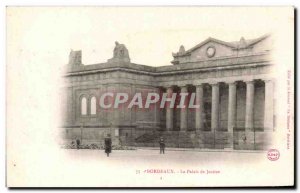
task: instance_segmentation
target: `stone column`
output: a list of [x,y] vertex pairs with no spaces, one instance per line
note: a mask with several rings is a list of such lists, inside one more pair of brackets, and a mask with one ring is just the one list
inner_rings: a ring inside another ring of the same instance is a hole
[[[156,103],[154,107],[155,116],[154,120],[155,118],[155,125],[156,129],[158,129],[159,131],[160,127],[160,120],[161,112],[159,106],[161,104],[157,103]],[[157,88],[154,92],[158,94],[160,94],[159,88]]]
[[[173,108],[170,108],[170,102],[166,104],[166,127],[167,131],[172,131],[173,129]],[[172,97],[173,91],[172,87],[168,87],[170,88],[167,88],[167,95],[170,99]]]
[[212,103],[211,120],[211,131],[213,132],[218,128],[219,124],[218,125],[219,121],[219,85],[217,82],[216,84],[212,84]]
[[228,132],[232,133],[236,123],[236,83],[234,82],[230,82],[229,84],[228,82],[229,88],[228,105]]
[[251,81],[247,81],[246,84],[246,110],[245,123],[245,127],[246,131],[251,131],[253,129],[254,125],[253,121],[254,103],[254,82],[253,80]]
[[200,108],[196,109],[195,116],[195,123],[196,131],[201,131],[199,130],[203,129],[203,112],[204,108],[203,104],[204,106],[203,95],[203,84],[199,85],[197,85],[196,88],[196,105],[199,105],[199,107]]
[[[187,131],[187,108],[188,104],[187,99],[188,101],[188,96],[185,97],[184,108],[181,108],[180,111],[180,130],[183,131]],[[181,93],[188,93],[188,91],[187,86],[183,86],[182,88],[181,86]]]
[[236,84],[235,82],[232,82],[228,83],[229,87],[228,104],[228,126],[229,140],[228,138],[229,146],[230,148],[234,148],[233,129],[236,125]]
[[265,98],[264,115],[264,130],[273,130],[273,113],[274,115],[273,108],[273,84],[272,80],[265,80]]

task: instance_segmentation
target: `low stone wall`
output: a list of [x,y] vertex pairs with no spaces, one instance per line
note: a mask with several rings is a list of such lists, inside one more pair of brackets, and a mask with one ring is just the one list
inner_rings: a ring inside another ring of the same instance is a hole
[[112,145],[117,146],[129,146],[152,147],[159,147],[159,141],[160,137],[163,137],[166,145],[166,147],[183,148],[192,148],[215,149],[226,149],[249,150],[265,150],[269,148],[272,143],[272,136],[273,132],[261,131],[255,132],[251,131],[247,132],[243,131],[235,131],[231,133],[224,131],[217,131],[213,132],[209,131],[184,131],[186,132],[178,131],[156,131],[152,129],[142,129],[128,128],[120,129],[116,132],[116,128],[75,128],[67,128],[64,137],[65,144],[70,144],[77,139],[80,139],[82,145],[88,145],[94,144],[98,146],[104,146],[104,139],[109,133],[112,139]]
[[234,149],[238,149],[255,150],[265,150],[269,149],[272,143],[272,136],[273,132],[268,132],[270,131],[264,132],[250,132],[241,131],[237,132],[234,132]]
[[73,139],[74,140],[79,139],[81,142],[81,144],[92,144],[103,145],[104,143],[104,139],[109,133],[112,139],[112,144],[115,145],[120,145],[119,136],[116,136],[115,129],[113,128],[81,128],[75,127],[77,128],[65,128],[65,132],[63,137],[66,143],[71,143]]

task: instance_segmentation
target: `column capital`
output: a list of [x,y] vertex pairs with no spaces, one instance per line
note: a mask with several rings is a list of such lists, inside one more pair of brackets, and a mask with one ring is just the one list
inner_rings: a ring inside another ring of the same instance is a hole
[[203,87],[205,83],[197,83],[192,85],[196,86],[194,87]]
[[202,85],[207,83],[207,80],[201,79],[199,80],[195,80],[191,82],[193,86],[194,84],[195,86],[198,85]]
[[209,84],[212,86],[219,86],[220,82],[213,82]]
[[183,88],[187,88],[189,86],[185,84],[181,84],[176,86],[179,86],[177,87]]
[[164,86],[163,87],[163,88],[170,89],[172,89],[172,91],[175,85],[166,85]]
[[224,83],[227,83],[225,84],[232,85],[236,85],[237,83],[237,81],[229,81]]
[[247,84],[254,84],[254,79],[250,79],[252,80],[242,80]]
[[262,79],[265,83],[270,82],[274,82],[274,79],[270,78],[265,78],[263,79]]
[[236,84],[238,80],[225,80],[225,82],[224,80],[225,84]]

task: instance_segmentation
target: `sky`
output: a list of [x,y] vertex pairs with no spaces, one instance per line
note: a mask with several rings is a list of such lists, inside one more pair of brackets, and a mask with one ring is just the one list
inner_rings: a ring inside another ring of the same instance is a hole
[[[281,18],[282,14],[287,9],[277,8],[271,8],[249,7],[245,8],[237,7],[234,8],[226,7],[219,9],[215,7],[105,7],[11,7],[7,9],[7,46],[11,46],[11,50],[18,53],[19,59],[23,58],[29,62],[38,63],[35,65],[42,65],[42,63],[47,63],[53,66],[67,64],[70,50],[82,50],[83,55],[82,60],[85,65],[105,62],[112,57],[115,40],[126,45],[129,51],[131,62],[141,64],[153,66],[158,66],[171,65],[172,53],[179,50],[180,45],[184,45],[186,50],[194,46],[209,37],[213,37],[225,41],[238,41],[242,36],[247,39],[256,38],[268,33],[278,30],[280,22],[286,21]],[[32,56],[29,61],[28,55]]]

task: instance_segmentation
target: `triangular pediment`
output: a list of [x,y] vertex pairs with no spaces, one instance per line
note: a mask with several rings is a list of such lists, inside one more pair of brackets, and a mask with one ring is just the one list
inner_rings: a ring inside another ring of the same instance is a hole
[[206,59],[211,58],[216,56],[229,55],[231,54],[233,49],[236,49],[236,46],[233,44],[226,42],[213,38],[210,37],[195,46],[186,51],[181,51],[175,54],[172,55],[175,57],[179,57],[190,56],[192,61],[193,60]]
[[185,54],[189,56],[191,61],[203,60],[218,57],[227,56],[232,55],[234,49],[236,49],[236,46],[230,43],[226,42],[216,39],[212,38],[209,38],[204,41],[198,44],[185,52]]
[[180,47],[179,52],[173,54],[174,60],[171,62],[174,64],[197,61],[201,60],[205,60],[220,57],[224,57],[241,55],[250,53],[251,52],[255,53],[256,52],[266,51],[267,43],[269,39],[269,35],[265,35],[255,39],[246,39],[241,37],[239,41],[231,42],[227,42],[210,37],[200,43],[189,49],[185,51],[183,46]]
[[208,38],[202,42],[198,44],[185,52],[190,53],[198,49],[199,49],[207,44],[214,45],[218,45],[228,47],[228,49],[233,49],[237,47],[232,44],[227,42],[226,42],[213,38],[210,37]]

